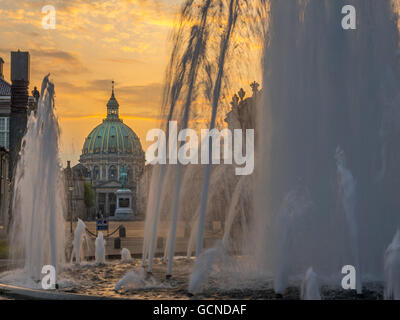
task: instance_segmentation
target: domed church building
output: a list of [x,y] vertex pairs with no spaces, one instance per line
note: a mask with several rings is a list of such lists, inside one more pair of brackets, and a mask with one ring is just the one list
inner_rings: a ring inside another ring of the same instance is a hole
[[135,216],[137,213],[137,195],[138,183],[143,172],[145,161],[145,156],[139,139],[135,132],[120,119],[119,114],[119,105],[115,97],[114,90],[114,82],[112,82],[112,91],[111,96],[107,104],[107,116],[102,123],[92,130],[85,140],[79,162],[88,170],[88,176],[91,180],[93,189],[96,196],[95,200],[96,212],[104,217],[113,217],[116,209],[116,196],[115,192],[123,187],[120,178],[120,173],[124,170],[127,174],[127,181],[124,187],[130,189],[133,195],[132,204],[132,208]]

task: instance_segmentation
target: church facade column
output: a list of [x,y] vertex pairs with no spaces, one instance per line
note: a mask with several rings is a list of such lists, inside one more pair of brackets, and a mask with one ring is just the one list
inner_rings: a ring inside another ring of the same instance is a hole
[[109,200],[109,193],[107,193],[109,192],[105,193],[105,214],[106,212],[105,216],[108,217],[110,216]]

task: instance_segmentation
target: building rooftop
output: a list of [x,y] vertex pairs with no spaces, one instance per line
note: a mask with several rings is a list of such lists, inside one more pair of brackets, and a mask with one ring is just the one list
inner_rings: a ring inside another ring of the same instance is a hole
[[11,96],[11,86],[8,82],[1,78],[0,79],[0,96]]

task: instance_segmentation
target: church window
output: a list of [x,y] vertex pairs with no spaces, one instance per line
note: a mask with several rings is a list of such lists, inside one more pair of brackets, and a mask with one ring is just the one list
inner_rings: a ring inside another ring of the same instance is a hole
[[113,180],[117,179],[117,170],[116,166],[112,165],[111,167],[110,165],[109,172],[109,180]]
[[99,167],[97,166],[95,166],[93,170],[93,178],[94,180],[98,180],[99,178],[100,170],[99,172]]

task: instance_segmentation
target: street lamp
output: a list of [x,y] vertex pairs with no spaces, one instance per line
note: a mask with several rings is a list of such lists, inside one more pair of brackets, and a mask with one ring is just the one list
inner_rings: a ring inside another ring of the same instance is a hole
[[72,222],[72,197],[73,187],[71,184],[68,188],[69,192],[69,202],[70,218],[70,229],[71,235],[73,231]]

